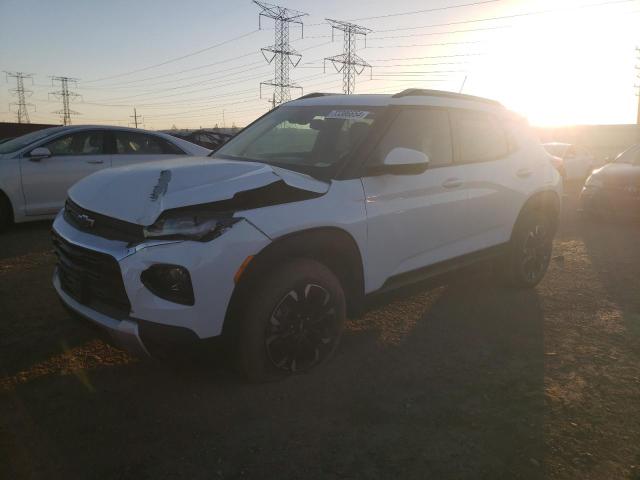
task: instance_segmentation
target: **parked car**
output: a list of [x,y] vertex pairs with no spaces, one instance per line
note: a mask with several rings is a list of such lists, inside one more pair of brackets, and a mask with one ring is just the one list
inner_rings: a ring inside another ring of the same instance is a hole
[[587,148],[583,146],[566,143],[556,142],[551,142],[543,145],[548,152],[555,157],[561,159],[561,170],[564,171],[564,179],[568,181],[573,181],[577,180],[582,181],[591,174],[591,172],[601,164]]
[[640,217],[640,145],[635,145],[623,152],[612,162],[593,172],[587,180],[581,194],[581,207],[583,211],[593,216],[608,218],[623,217]]
[[202,129],[188,132],[174,131],[166,131],[166,133],[173,136],[196,144],[211,150],[217,149],[234,136],[230,134]]
[[411,89],[394,95],[308,95],[268,112],[209,157],[162,161],[99,172],[72,186],[65,209],[53,223],[54,244],[59,260],[53,283],[62,301],[73,311],[110,331],[120,344],[141,354],[154,353],[161,346],[222,336],[234,344],[240,370],[251,379],[264,380],[309,370],[330,357],[339,343],[346,315],[356,315],[369,297],[483,260],[495,259],[501,275],[514,287],[529,288],[540,282],[547,270],[560,207],[561,179],[546,153],[525,122],[495,101],[447,92]]
[[67,126],[49,128],[29,133],[0,144],[0,230],[12,222],[21,222],[51,218],[63,208],[67,190],[80,179],[99,170],[165,158],[188,155],[207,155],[211,151],[195,144],[160,133],[128,128],[101,126]]

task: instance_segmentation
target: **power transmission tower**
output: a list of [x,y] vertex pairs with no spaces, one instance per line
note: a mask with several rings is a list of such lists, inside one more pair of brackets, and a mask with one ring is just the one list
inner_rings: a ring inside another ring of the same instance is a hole
[[11,102],[9,105],[9,109],[13,105],[17,106],[16,114],[18,123],[30,123],[29,112],[28,113],[29,107],[35,107],[34,105],[26,102],[26,98],[32,95],[33,91],[24,89],[24,79],[31,79],[33,83],[32,74],[26,74],[22,72],[5,72],[7,79],[12,78],[16,79],[16,89],[10,89],[11,94],[17,97],[17,102]]
[[137,114],[137,110],[135,106],[134,109],[134,114],[131,116],[128,117],[133,119],[133,122],[132,122],[135,128],[139,128],[139,118],[141,124],[143,120],[142,117],[142,116]]
[[357,36],[360,35],[364,37],[366,43],[366,35],[373,30],[348,22],[330,19],[324,19],[331,25],[332,31],[332,41],[333,41],[335,29],[343,32],[344,44],[343,53],[332,57],[324,58],[326,67],[326,61],[330,61],[338,72],[343,72],[343,92],[346,94],[352,94],[355,90],[355,77],[359,75],[367,68],[371,69],[371,65],[362,58],[356,54],[356,44]]
[[51,112],[62,115],[63,125],[71,125],[71,115],[77,115],[80,113],[70,109],[70,102],[82,96],[69,90],[69,83],[72,83],[77,86],[78,79],[69,77],[59,76],[52,76],[52,85],[56,82],[60,82],[60,91],[50,92],[55,98],[62,100],[63,109]]
[[306,13],[255,0],[253,2],[262,9],[259,15],[259,28],[261,28],[261,18],[266,17],[274,20],[275,26],[275,41],[272,46],[260,49],[268,64],[274,63],[275,67],[275,74],[273,80],[260,83],[260,97],[262,98],[262,85],[274,87],[273,103],[274,107],[290,100],[290,88],[303,89],[290,81],[289,72],[291,66],[296,67],[301,59],[301,54],[289,47],[289,28],[292,23],[299,24],[303,33],[303,23],[301,18],[307,15]]

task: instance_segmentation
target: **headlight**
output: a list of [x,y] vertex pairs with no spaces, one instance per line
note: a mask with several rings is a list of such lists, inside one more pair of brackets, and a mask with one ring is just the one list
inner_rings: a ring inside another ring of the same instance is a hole
[[145,238],[155,239],[208,241],[214,239],[241,219],[230,217],[226,217],[218,213],[214,214],[197,210],[193,210],[177,209],[179,210],[168,211],[161,214],[154,224],[145,228],[144,231]]
[[601,188],[603,185],[603,181],[599,178],[596,175],[595,177],[592,173],[587,179],[585,185],[586,187]]

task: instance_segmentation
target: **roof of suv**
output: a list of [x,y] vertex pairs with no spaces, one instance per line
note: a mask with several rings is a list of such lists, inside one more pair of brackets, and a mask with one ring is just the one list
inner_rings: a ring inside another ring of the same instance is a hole
[[287,104],[292,106],[315,105],[335,105],[371,107],[381,107],[393,105],[454,107],[504,111],[506,109],[499,102],[485,98],[445,91],[433,90],[409,89],[393,95],[389,94],[366,94],[350,95],[326,93],[315,93],[309,94],[292,101]]

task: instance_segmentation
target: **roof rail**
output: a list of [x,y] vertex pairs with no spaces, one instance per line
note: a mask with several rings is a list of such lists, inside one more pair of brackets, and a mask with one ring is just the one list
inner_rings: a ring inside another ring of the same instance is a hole
[[326,93],[318,92],[314,92],[302,96],[297,99],[305,99],[318,97],[334,95],[340,95],[336,93]]
[[402,91],[393,95],[392,98],[399,98],[409,96],[426,96],[443,97],[482,102],[502,107],[503,105],[498,101],[476,96],[447,91],[411,88]]

